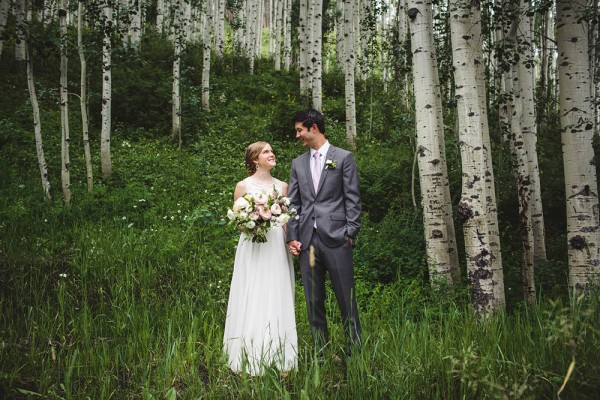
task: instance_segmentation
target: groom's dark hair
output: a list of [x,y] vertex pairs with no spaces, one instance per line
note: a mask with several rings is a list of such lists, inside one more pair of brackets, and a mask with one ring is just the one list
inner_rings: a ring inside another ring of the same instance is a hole
[[325,132],[325,125],[324,118],[322,113],[314,109],[305,109],[307,110],[298,111],[294,118],[294,123],[301,122],[303,126],[309,129],[314,124],[316,124],[320,132],[324,134]]

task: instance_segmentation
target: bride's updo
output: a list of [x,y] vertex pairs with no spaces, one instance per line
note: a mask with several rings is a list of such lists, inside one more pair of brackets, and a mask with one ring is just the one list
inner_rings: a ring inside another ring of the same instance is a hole
[[257,165],[255,162],[264,148],[268,143],[264,141],[259,141],[249,145],[246,149],[245,166],[248,172],[249,176],[253,175],[257,169]]

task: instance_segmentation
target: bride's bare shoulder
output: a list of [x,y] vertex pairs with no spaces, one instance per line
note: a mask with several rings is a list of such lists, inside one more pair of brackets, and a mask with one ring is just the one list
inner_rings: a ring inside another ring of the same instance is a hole
[[243,180],[238,182],[236,185],[234,193],[234,202],[238,198],[243,195],[247,192],[247,186],[246,179]]

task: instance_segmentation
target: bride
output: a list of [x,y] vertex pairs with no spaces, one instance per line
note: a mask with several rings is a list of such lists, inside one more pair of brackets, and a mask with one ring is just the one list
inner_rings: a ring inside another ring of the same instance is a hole
[[[267,242],[263,243],[253,243],[246,233],[242,232],[237,246],[224,332],[224,350],[227,356],[230,369],[236,373],[244,371],[252,375],[262,375],[267,367],[275,367],[284,374],[297,367],[297,338],[294,303],[294,280],[292,260],[285,243],[285,232],[283,227],[274,227],[266,233]],[[276,157],[269,143],[260,141],[247,146],[245,163],[249,176],[236,184],[234,195],[234,201],[246,193],[272,193],[274,189],[279,194],[287,196],[288,185],[272,176],[270,171],[276,164]]]

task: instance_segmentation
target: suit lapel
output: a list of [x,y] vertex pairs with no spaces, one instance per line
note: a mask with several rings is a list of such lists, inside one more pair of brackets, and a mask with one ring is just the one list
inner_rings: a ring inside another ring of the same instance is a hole
[[305,175],[306,173],[306,179],[311,192],[315,197],[316,193],[314,187],[312,177],[311,166],[310,164],[311,160],[310,149],[305,155],[303,160]]
[[333,145],[330,145],[329,149],[325,158],[325,160],[323,163],[323,168],[319,183],[318,190],[319,191],[320,191],[328,175],[329,169],[324,167],[326,167],[326,161],[329,160],[334,160],[336,149]]

